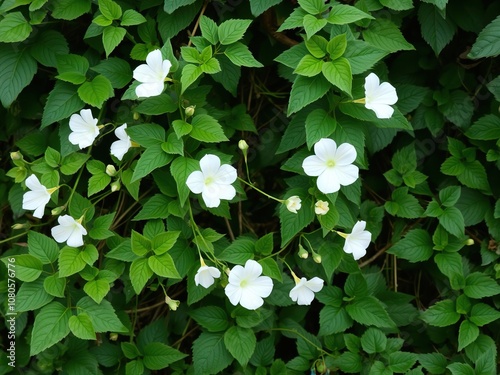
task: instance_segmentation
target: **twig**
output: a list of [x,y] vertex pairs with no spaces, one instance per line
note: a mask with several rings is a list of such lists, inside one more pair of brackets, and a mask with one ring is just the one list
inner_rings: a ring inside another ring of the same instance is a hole
[[[197,20],[191,33],[190,32],[190,37],[195,35],[197,31],[200,21],[201,17],[203,16],[208,4],[208,1],[205,1]],[[190,39],[187,46],[191,46],[192,42],[191,39]]]

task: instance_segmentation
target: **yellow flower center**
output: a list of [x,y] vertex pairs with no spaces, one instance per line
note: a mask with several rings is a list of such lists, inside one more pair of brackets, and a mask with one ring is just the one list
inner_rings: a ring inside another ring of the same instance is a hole
[[214,182],[214,178],[211,176],[207,177],[206,177],[204,182],[206,186],[207,186],[213,183]]
[[333,168],[335,165],[336,164],[334,160],[331,159],[327,161],[326,164],[328,168]]

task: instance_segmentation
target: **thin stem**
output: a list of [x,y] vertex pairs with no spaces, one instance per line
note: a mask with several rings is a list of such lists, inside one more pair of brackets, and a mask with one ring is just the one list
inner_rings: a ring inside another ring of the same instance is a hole
[[14,236],[8,238],[0,241],[0,244],[8,242],[12,240],[23,236],[29,233],[28,232],[27,230],[26,232],[24,232]]
[[[194,36],[196,33],[202,16],[203,16],[208,4],[208,1],[205,1],[197,20],[192,31],[190,36]],[[188,43],[188,47],[191,46],[192,43],[191,38]]]
[[239,180],[250,187],[267,197],[276,201],[280,203],[284,203],[284,200],[279,199],[268,194],[258,188],[254,185],[238,177],[238,181]]

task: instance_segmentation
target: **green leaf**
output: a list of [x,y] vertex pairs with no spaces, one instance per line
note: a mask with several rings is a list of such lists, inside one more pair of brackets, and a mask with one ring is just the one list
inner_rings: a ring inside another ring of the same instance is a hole
[[380,0],[380,3],[386,7],[390,9],[399,11],[404,10],[408,10],[413,8],[413,5],[412,0]]
[[323,18],[318,18],[312,15],[308,14],[304,16],[303,21],[303,26],[306,32],[306,34],[308,39],[315,35],[315,34],[323,28],[327,24],[327,20]]
[[111,0],[98,0],[99,9],[102,14],[107,18],[111,20],[116,20],[122,17],[122,10],[120,6],[115,2]]
[[96,340],[96,335],[92,325],[92,322],[87,314],[83,313],[79,315],[72,315],[69,319],[69,328],[74,335],[78,338],[84,340]]
[[327,62],[322,65],[322,71],[324,76],[328,81],[342,90],[351,96],[352,80],[352,74],[350,65],[348,59],[341,57],[335,60]]
[[228,139],[225,135],[221,126],[216,119],[208,115],[204,114],[200,114],[193,117],[191,124],[192,125],[192,129],[190,133],[190,137],[202,142],[213,143],[217,142],[228,141]]
[[[41,124],[41,129],[42,129],[53,123],[69,117],[74,113],[82,109],[85,104],[80,98],[77,92],[77,87],[69,83],[58,81],[48,96],[43,112]],[[2,82],[1,73],[0,74],[0,82]],[[0,57],[1,55],[1,45],[0,47]],[[1,87],[0,88],[0,92],[2,92]]]
[[479,328],[473,323],[465,319],[461,324],[459,328],[458,343],[458,351],[460,351],[470,344],[476,340],[479,335]]
[[263,270],[263,274],[279,281],[279,282],[283,282],[282,277],[281,271],[277,263],[274,259],[270,258],[264,258],[258,261],[261,266],[262,266]]
[[44,278],[43,276],[33,282],[29,283],[22,283],[17,293],[16,298],[16,312],[22,312],[27,311],[36,310],[44,306],[55,298],[44,290]]
[[451,280],[457,277],[463,278],[463,264],[461,256],[457,253],[452,253],[447,252],[443,253],[436,254],[434,259],[440,271],[445,275]]
[[279,4],[284,0],[250,0],[250,4],[251,12],[254,17],[257,17],[268,9],[275,5]]
[[390,317],[380,301],[376,298],[372,296],[367,296],[360,299],[354,299],[351,303],[346,306],[346,309],[351,318],[357,322],[366,325],[373,325],[380,328],[386,328],[395,327],[396,325]]
[[30,356],[33,356],[52,346],[60,341],[70,333],[69,320],[71,316],[71,310],[58,302],[53,302],[42,308],[38,314],[36,315],[31,335]]
[[154,274],[149,265],[148,259],[144,258],[138,258],[140,259],[135,259],[132,263],[130,267],[130,279],[134,290],[137,295],[139,295],[144,287],[148,281]]
[[264,66],[254,58],[252,54],[249,50],[247,46],[240,42],[237,42],[230,45],[224,50],[224,54],[233,64],[238,66],[253,67],[259,68]]
[[176,267],[173,259],[171,255],[166,253],[159,255],[154,255],[148,258],[148,263],[149,267],[156,275],[169,278],[180,279],[181,277]]
[[57,65],[57,56],[70,54],[68,44],[64,36],[60,32],[53,30],[47,30],[37,35],[34,43],[30,48],[30,54],[42,65],[55,68]]
[[84,290],[86,294],[92,298],[95,302],[99,304],[108,293],[110,290],[110,285],[108,281],[101,279],[93,280],[87,282],[84,286]]
[[134,141],[138,143],[142,146],[148,148],[148,147],[157,146],[164,142],[166,138],[165,130],[162,126],[155,124],[142,124],[139,126],[135,126],[127,128],[127,133],[131,138]]
[[123,16],[121,18],[120,25],[123,26],[132,26],[141,24],[147,22],[146,18],[143,15],[132,9],[128,9],[123,12]]
[[189,5],[195,2],[197,0],[169,0],[164,2],[164,11],[170,14],[172,13],[176,10],[187,5]]
[[[326,55],[328,41],[324,38],[325,37],[315,35],[310,38],[306,40],[305,41],[305,45],[307,49],[311,55],[318,59],[323,59]],[[289,50],[288,50],[284,52],[291,51]],[[278,61],[278,59],[275,60]]]
[[405,259],[413,263],[427,260],[433,255],[433,243],[428,231],[421,229],[413,229],[408,232],[404,238],[399,241],[386,252],[394,254],[400,258]]
[[89,297],[85,296],[78,301],[76,306],[78,315],[85,314],[89,316],[95,331],[96,332],[128,332],[128,330],[121,322],[117,316],[113,307],[110,302],[105,299],[98,304]]
[[102,40],[106,54],[107,58],[111,53],[121,42],[124,38],[127,32],[125,28],[113,26],[106,26],[103,31]]
[[89,197],[103,190],[108,186],[111,181],[111,177],[105,173],[98,173],[100,174],[96,174],[89,178],[88,183],[88,195]]
[[454,301],[448,299],[436,303],[428,309],[422,313],[422,319],[427,323],[433,326],[444,327],[449,326],[454,324],[460,319],[460,315],[455,310],[455,305]]
[[320,73],[321,73],[323,64],[324,64],[324,61],[310,55],[305,55],[300,61],[297,67],[294,71],[294,73],[303,76],[311,77],[315,76]]
[[371,22],[368,29],[363,32],[363,36],[366,42],[367,42],[373,46],[391,53],[401,50],[413,50],[415,47],[406,41],[398,27],[388,19],[379,18]]
[[64,298],[65,294],[64,293],[66,285],[66,279],[64,278],[60,278],[58,273],[49,276],[44,279],[43,286],[45,291],[52,296],[58,297],[60,298]]
[[92,228],[89,233],[90,237],[97,240],[102,240],[110,237],[115,234],[109,230],[112,224],[114,219],[115,213],[104,215],[99,217],[95,220]]
[[55,0],[51,1],[52,17],[56,19],[71,20],[75,19],[86,13],[90,11],[91,5],[91,0]]
[[417,354],[398,351],[389,354],[389,364],[388,368],[392,371],[398,373],[407,373],[417,360]]
[[252,21],[253,20],[234,19],[230,19],[220,24],[218,28],[218,32],[219,42],[223,45],[229,45],[238,41],[243,38],[244,33],[248,28]]
[[269,255],[273,252],[274,246],[273,233],[269,233],[258,239],[255,243],[255,252],[263,255]]
[[455,205],[459,199],[461,194],[461,187],[459,186],[449,186],[439,191],[439,198],[440,200],[442,205],[446,207],[451,207],[455,206]]
[[[36,280],[41,274],[43,269],[43,265],[41,261],[36,257],[30,254],[21,254],[11,257],[15,259],[15,277],[19,280],[26,282],[31,282]],[[1,259],[6,266],[8,267],[9,262],[6,257]]]
[[298,210],[296,214],[288,211],[285,204],[280,204],[279,213],[281,228],[281,247],[283,247],[297,234],[314,220],[315,215],[313,209],[305,209],[305,207],[313,207],[311,196],[301,189],[290,189],[287,193],[287,199],[289,196],[298,195],[302,200],[302,209]]
[[200,66],[203,72],[209,74],[215,74],[221,71],[221,67],[218,60],[214,57],[212,58],[211,58]]
[[161,144],[157,144],[147,148],[142,154],[137,164],[132,177],[131,182],[136,181],[146,176],[156,169],[164,166],[168,164],[174,158],[170,155],[164,152],[161,147]]
[[466,134],[468,138],[479,140],[498,140],[500,137],[500,117],[492,114],[489,114],[482,117],[478,120],[467,130]]
[[438,218],[440,224],[451,234],[457,237],[461,237],[463,235],[465,226],[464,221],[462,214],[458,208],[454,207],[447,207],[443,212]]
[[369,122],[374,124],[378,128],[387,128],[402,129],[411,131],[413,130],[412,126],[404,116],[395,108],[393,116],[389,119],[378,119],[373,111],[369,110],[365,106],[354,103],[339,103],[339,109],[345,114],[353,118]]
[[447,370],[448,369],[451,371],[452,375],[474,375],[476,374],[473,368],[468,364],[456,362],[447,366]]
[[219,373],[231,364],[233,360],[233,357],[224,344],[224,337],[223,333],[216,333],[202,332],[193,344],[193,362],[196,373],[213,374]]
[[224,333],[224,343],[227,349],[231,354],[242,366],[246,366],[252,355],[255,349],[256,345],[256,338],[254,332],[249,328],[244,328],[237,326],[233,326]]
[[201,2],[196,2],[196,0],[181,0],[188,6],[178,6],[179,1],[175,0],[169,0],[164,2],[164,7],[169,10],[165,12],[159,12],[157,19],[158,21],[158,30],[163,40],[165,41],[179,34],[179,32],[189,26],[199,12],[201,7]]
[[448,363],[447,358],[443,354],[439,353],[429,353],[427,354],[419,354],[418,359],[421,365],[431,373],[434,374],[442,374],[446,371],[446,367]]
[[486,304],[482,303],[478,303],[472,307],[469,318],[471,322],[480,327],[490,323],[500,318],[500,312],[494,308]]
[[479,34],[470,51],[468,57],[472,59],[478,59],[484,57],[492,57],[496,56],[500,54],[500,42],[497,37],[500,32],[500,16],[497,16],[494,20],[489,23]]
[[238,84],[240,79],[241,73],[241,67],[236,65],[225,55],[218,56],[219,63],[221,66],[221,72],[214,74],[212,77],[215,81],[223,85],[224,88],[236,97]]
[[318,75],[314,77],[297,76],[292,86],[287,113],[287,117],[303,108],[309,104],[319,99],[325,95],[331,87],[330,82],[325,79],[323,75]]
[[325,10],[325,6],[323,2],[320,0],[298,0],[300,7],[310,14],[316,15],[317,14],[321,13]]
[[218,27],[216,23],[211,19],[207,16],[203,15],[200,20],[200,26],[201,32],[203,37],[209,41],[212,45],[216,45],[219,41],[218,32]]
[[21,12],[12,12],[6,14],[0,22],[0,42],[7,43],[21,42],[28,38],[32,30],[32,28]]
[[252,259],[255,248],[254,241],[248,238],[242,237],[234,241],[217,256],[218,259],[231,263],[238,264],[244,264],[248,259]]
[[346,5],[342,4],[335,4],[331,9],[327,19],[328,23],[339,25],[349,24],[367,18],[372,19],[374,18],[370,15],[353,6]]
[[345,51],[347,46],[346,35],[344,34],[340,34],[331,39],[328,43],[326,47],[331,60],[335,60],[342,56],[343,55]]
[[431,47],[436,55],[439,55],[445,46],[452,40],[456,30],[456,26],[447,18],[443,17],[440,10],[436,7],[428,4],[421,4],[418,11],[418,19],[421,26],[421,32],[424,39]]
[[393,191],[392,196],[392,201],[387,201],[384,205],[386,211],[392,215],[405,218],[416,218],[420,217],[424,214],[424,210],[420,205],[416,197],[408,193],[408,187],[402,187]]
[[157,218],[163,219],[169,216],[168,205],[171,201],[169,198],[162,194],[155,194],[144,204],[142,210],[131,220],[135,221],[142,220],[159,219]]
[[190,316],[201,326],[206,329],[210,332],[217,332],[226,331],[229,325],[228,317],[224,309],[216,306],[206,306],[191,311]]
[[327,305],[321,309],[319,318],[320,330],[320,335],[329,335],[344,332],[348,329],[353,326],[353,320],[348,314],[345,308],[336,306],[331,306]]
[[64,277],[72,275],[81,271],[87,265],[80,255],[81,251],[78,249],[66,246],[62,248],[59,254],[59,259],[58,263],[59,267],[59,276]]
[[466,277],[465,282],[464,292],[468,297],[480,299],[486,297],[494,296],[495,295],[500,294],[500,285],[491,277],[480,272],[474,272]]
[[128,62],[124,60],[117,57],[112,57],[102,61],[97,65],[92,67],[91,69],[96,72],[100,73],[109,80],[113,88],[121,89],[131,82],[132,78],[132,71]]
[[32,80],[37,70],[37,66],[36,61],[25,48],[15,48],[10,45],[0,44],[0,65],[2,68],[0,71],[0,100],[3,106],[7,108],[13,103],[21,92]]
[[59,247],[55,241],[51,238],[40,233],[33,231],[29,231],[28,236],[28,250],[30,254],[34,256],[41,261],[42,264],[47,264],[55,262],[57,260],[59,253]]
[[196,170],[199,170],[199,161],[183,157],[177,157],[172,163],[170,169],[173,177],[176,182],[179,195],[179,199],[182,207],[189,195],[190,191],[186,184],[187,178],[189,174]]
[[77,152],[75,152],[63,158],[60,169],[61,173],[65,175],[72,175],[79,171],[86,162],[89,159],[90,155]]
[[185,65],[182,71],[181,79],[182,89],[182,93],[193,83],[198,79],[203,72],[200,66],[192,65],[194,64],[189,64]]
[[145,367],[151,370],[160,370],[168,367],[170,364],[180,360],[187,355],[169,346],[159,342],[153,342],[146,345],[143,351],[144,356],[143,361]]
[[385,351],[387,343],[387,338],[383,332],[376,328],[368,328],[365,332],[361,337],[361,345],[364,351],[369,354],[380,353]]
[[182,120],[175,120],[171,123],[178,138],[179,138],[190,133],[192,129],[192,125]]

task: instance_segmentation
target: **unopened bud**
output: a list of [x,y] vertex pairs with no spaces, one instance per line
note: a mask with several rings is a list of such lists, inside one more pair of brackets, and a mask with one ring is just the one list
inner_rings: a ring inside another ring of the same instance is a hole
[[137,119],[138,121],[140,117],[139,113],[135,112],[133,114],[133,119],[137,121]]
[[192,105],[185,108],[185,114],[186,118],[188,118],[194,115],[196,105]]
[[114,333],[110,333],[109,340],[114,341],[116,341],[118,338],[118,334],[113,332]]
[[110,164],[106,166],[106,170],[105,170],[107,175],[111,177],[115,176],[117,173],[116,168],[112,165]]
[[14,152],[12,152],[11,151],[10,156],[13,161],[16,160],[21,160],[23,159],[23,155],[18,151]]
[[11,226],[13,227],[10,227],[14,230],[18,230],[31,228],[29,227],[32,226],[28,223],[20,224],[22,223],[17,223]]
[[321,255],[320,255],[317,253],[313,251],[313,253],[312,257],[314,261],[315,262],[319,264],[320,264],[322,260]]
[[238,145],[239,149],[245,152],[247,149],[248,151],[249,146],[245,140],[240,140],[238,143]]
[[111,186],[111,191],[114,192],[119,191],[121,187],[121,185],[119,181],[116,181],[112,182],[110,186]]
[[298,256],[303,259],[307,259],[309,255],[309,254],[305,248],[300,244],[299,243],[299,247]]
[[172,300],[169,296],[166,296],[165,299],[165,303],[169,306],[170,310],[175,311],[176,311],[180,304],[180,301],[176,300]]
[[57,207],[51,210],[51,214],[54,216],[60,215],[65,209],[65,206],[59,206],[61,207]]
[[470,246],[474,244],[474,240],[470,238],[465,241],[465,245]]

